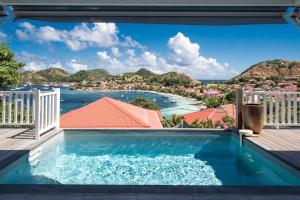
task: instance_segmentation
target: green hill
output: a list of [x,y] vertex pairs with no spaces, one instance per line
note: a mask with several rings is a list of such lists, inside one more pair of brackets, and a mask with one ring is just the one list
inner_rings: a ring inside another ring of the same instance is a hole
[[277,60],[270,60],[272,61],[267,61],[261,62],[252,66],[231,80],[231,82],[234,81],[239,81],[244,82],[253,79],[263,79],[261,80],[270,79],[298,79],[300,76],[300,62],[295,61]]
[[28,71],[23,73],[23,83],[31,83],[33,84],[47,82],[80,82],[85,81],[91,83],[99,81],[103,81],[114,78],[122,83],[129,83],[144,82],[147,84],[160,84],[166,86],[186,86],[198,84],[199,82],[191,78],[183,73],[174,72],[170,72],[163,74],[156,74],[147,69],[142,68],[136,72],[126,73],[116,76],[111,75],[108,71],[103,69],[83,70],[77,72],[73,74],[70,74],[62,69],[54,68],[49,68],[49,69],[38,71]]
[[51,68],[47,69],[38,71],[27,71],[22,74],[22,82],[25,83],[34,83],[53,82],[62,82],[66,81],[70,74],[64,70],[59,68]]
[[72,82],[90,81],[97,81],[102,80],[108,78],[112,76],[109,72],[103,69],[95,69],[91,70],[83,70],[76,72],[76,73],[69,76],[68,80]]
[[199,82],[184,74],[185,73],[173,72],[170,72],[160,75],[160,79],[159,82],[164,85],[167,86],[186,86],[195,85],[199,84]]

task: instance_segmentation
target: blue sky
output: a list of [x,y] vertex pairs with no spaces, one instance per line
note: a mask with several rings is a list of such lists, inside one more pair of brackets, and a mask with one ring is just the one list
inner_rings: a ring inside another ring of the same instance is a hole
[[281,25],[222,26],[200,26],[166,25],[124,24],[108,24],[56,23],[29,21],[8,22],[0,28],[0,39],[5,41],[15,52],[18,59],[26,63],[26,70],[35,70],[53,67],[59,67],[71,72],[75,72],[81,69],[103,68],[114,74],[130,71],[135,71],[143,66],[157,73],[163,73],[169,71],[180,71],[198,79],[229,79],[252,65],[265,60],[277,59],[300,60],[300,29],[293,24]]

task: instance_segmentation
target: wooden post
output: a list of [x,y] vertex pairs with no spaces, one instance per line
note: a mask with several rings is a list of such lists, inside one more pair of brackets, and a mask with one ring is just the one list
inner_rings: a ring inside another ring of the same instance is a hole
[[35,139],[39,139],[40,135],[40,90],[37,90],[35,96],[35,118],[34,122],[35,126]]
[[243,108],[243,96],[244,96],[243,92],[243,88],[238,88],[236,91],[236,128],[239,129],[243,129],[242,110]]
[[55,128],[58,129],[60,128],[60,88],[55,88],[54,90],[56,93],[56,104],[55,102],[56,106],[56,110],[55,115],[56,124]]

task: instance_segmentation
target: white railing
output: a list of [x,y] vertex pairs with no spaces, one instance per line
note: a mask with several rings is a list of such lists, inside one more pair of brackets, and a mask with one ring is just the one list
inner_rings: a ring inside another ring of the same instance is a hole
[[17,127],[30,126],[35,128],[35,138],[39,139],[40,135],[45,132],[53,128],[59,128],[60,114],[60,90],[61,89],[57,88],[52,91],[47,92],[35,91],[0,91],[1,107],[1,113],[0,126]]
[[288,126],[292,127],[296,126],[300,126],[300,92],[272,92],[262,91],[258,92],[252,91],[254,92],[244,92],[243,97],[243,103],[257,103],[262,105],[264,109],[264,126],[275,126],[277,129],[281,126]]

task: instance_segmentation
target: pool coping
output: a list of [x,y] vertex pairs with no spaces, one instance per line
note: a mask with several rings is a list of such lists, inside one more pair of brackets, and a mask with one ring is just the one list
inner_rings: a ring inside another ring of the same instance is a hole
[[214,194],[223,195],[290,195],[300,195],[300,186],[177,186],[155,185],[40,185],[18,184],[4,184],[0,186],[0,194],[99,194],[105,195],[110,194],[157,194],[194,195],[216,195]]

